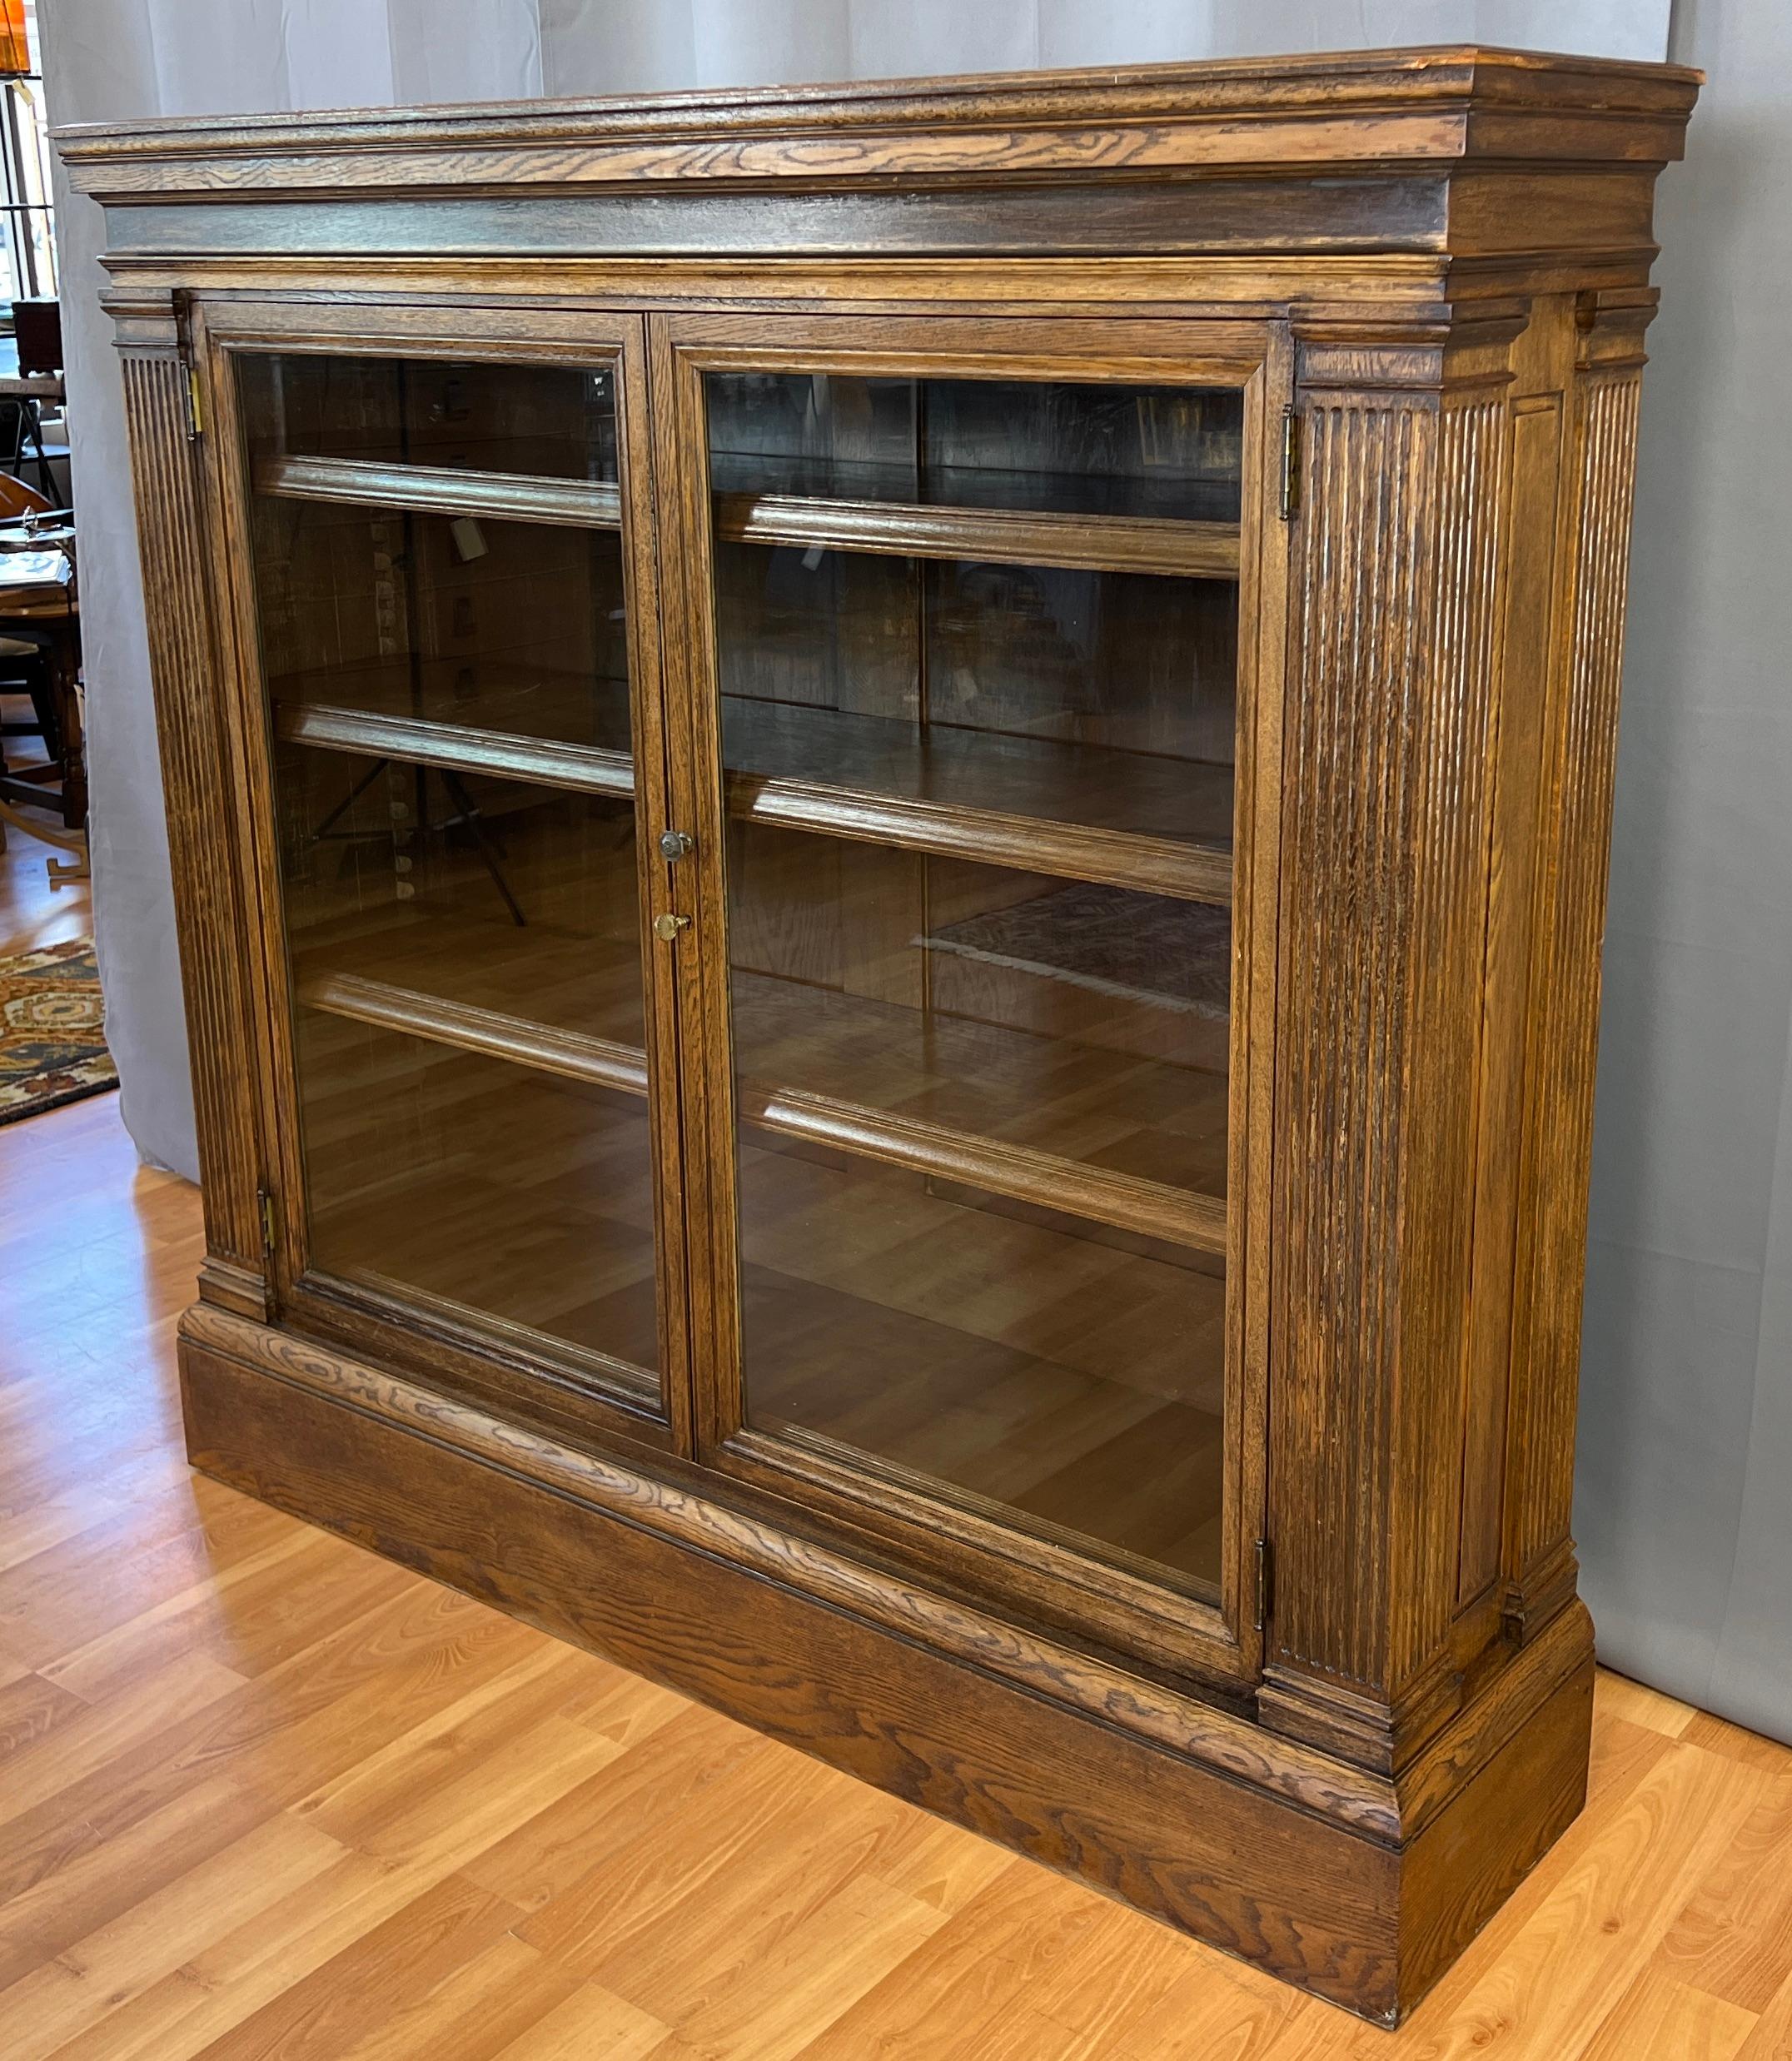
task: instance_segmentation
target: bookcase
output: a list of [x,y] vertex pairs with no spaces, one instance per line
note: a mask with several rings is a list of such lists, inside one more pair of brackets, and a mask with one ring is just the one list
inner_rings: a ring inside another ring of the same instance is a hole
[[1592,1653],[1569,1531],[1582,1249],[1630,490],[1656,172],[1679,153],[1697,75],[1668,67],[1456,49],[645,100],[181,121],[62,132],[72,179],[101,201],[132,438],[203,1166],[208,1256],[181,1339],[189,1450],[207,1471],[595,1648],[1376,2019],[1396,2020],[1575,1814],[1585,1791]]

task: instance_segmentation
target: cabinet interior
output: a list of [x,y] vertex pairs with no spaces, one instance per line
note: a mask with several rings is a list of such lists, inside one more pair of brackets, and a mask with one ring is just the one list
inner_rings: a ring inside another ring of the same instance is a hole
[[[727,953],[705,943],[728,996],[740,1428],[1173,1586],[1217,1594],[1224,1530],[1233,867],[1244,404],[1238,387],[933,376],[712,371],[704,381],[709,606]],[[422,1310],[476,1347],[535,1349],[642,1401],[660,1383],[655,1297],[683,1292],[655,1262],[654,1083],[642,873],[658,865],[640,801],[666,768],[640,758],[624,523],[653,519],[619,462],[617,363],[537,364],[263,351],[237,354],[256,626],[266,695],[311,1268]]]

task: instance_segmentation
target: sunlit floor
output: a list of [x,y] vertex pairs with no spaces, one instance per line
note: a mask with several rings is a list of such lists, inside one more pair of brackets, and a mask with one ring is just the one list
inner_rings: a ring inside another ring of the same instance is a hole
[[[1792,1754],[1613,1676],[1600,1682],[1590,1806],[1401,2034],[1386,2035],[732,1723],[189,1473],[182,1457],[172,1336],[202,1252],[197,1196],[174,1177],[138,1170],[111,1095],[0,1130],[0,2058],[97,2056],[654,2061],[1317,2061],[1317,2057],[1522,2056],[1541,2061],[1762,2061],[1792,2054]],[[37,891],[43,851],[15,838],[1,873],[0,942],[84,929],[82,899]]]

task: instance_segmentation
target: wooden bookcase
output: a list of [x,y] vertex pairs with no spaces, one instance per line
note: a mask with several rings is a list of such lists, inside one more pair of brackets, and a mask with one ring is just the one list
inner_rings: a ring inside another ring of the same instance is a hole
[[595,1648],[1366,2014],[1391,2022],[1434,1980],[1581,1805],[1592,1665],[1569,1528],[1585,1207],[1634,442],[1657,171],[1679,155],[1697,75],[1670,68],[1452,48],[1071,75],[69,130],[60,140],[75,185],[102,200],[132,444],[202,1156],[209,1256],[181,1344],[191,1454],[220,1477]]

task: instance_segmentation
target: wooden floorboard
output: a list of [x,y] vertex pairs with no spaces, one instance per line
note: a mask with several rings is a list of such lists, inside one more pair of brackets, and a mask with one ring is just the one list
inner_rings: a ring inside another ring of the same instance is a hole
[[[201,1255],[197,1198],[182,1181],[137,1167],[112,1096],[0,1129],[0,2049],[3,2061],[1786,2061],[1792,2054],[1792,1752],[1615,1675],[1600,1679],[1590,1808],[1400,2034],[1385,2034],[693,1705],[187,1473],[179,1451],[172,1332]],[[86,922],[83,899],[36,891],[42,856],[17,841],[0,865],[0,939]]]

